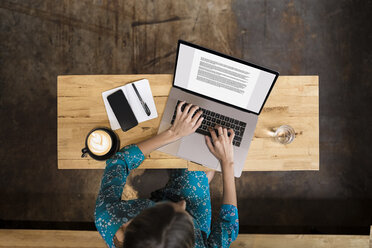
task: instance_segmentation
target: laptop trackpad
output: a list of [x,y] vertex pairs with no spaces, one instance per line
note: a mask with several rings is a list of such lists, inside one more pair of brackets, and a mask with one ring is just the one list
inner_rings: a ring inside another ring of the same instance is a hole
[[214,169],[218,167],[218,161],[210,151],[206,144],[204,135],[196,133],[190,135],[182,138],[177,155],[188,160],[201,164]]

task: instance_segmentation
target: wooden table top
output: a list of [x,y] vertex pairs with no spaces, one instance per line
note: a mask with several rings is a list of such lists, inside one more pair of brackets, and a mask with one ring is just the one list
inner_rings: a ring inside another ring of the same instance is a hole
[[[280,171],[303,170],[319,170],[319,115],[318,92],[318,76],[280,76],[277,81],[259,117],[253,140],[252,140],[246,161],[244,171]],[[96,161],[88,157],[81,159],[81,150],[84,146],[85,138],[88,132],[95,127],[102,126],[110,127],[101,94],[104,91],[144,78],[149,80],[159,117],[142,123],[125,133],[120,129],[116,131],[121,141],[121,147],[128,144],[139,142],[156,134],[172,83],[173,74],[147,74],[145,75],[96,75],[58,76],[57,85],[57,117],[58,121],[57,136],[58,169],[105,169],[105,162]],[[197,164],[154,150],[138,168],[189,168],[189,170],[209,170]],[[274,142],[270,134],[270,130],[285,124],[292,126],[296,132],[296,137],[291,144],[284,145]]]

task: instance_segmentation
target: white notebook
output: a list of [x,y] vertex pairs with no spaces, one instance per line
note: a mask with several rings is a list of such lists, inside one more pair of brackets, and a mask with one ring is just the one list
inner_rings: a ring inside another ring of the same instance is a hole
[[[138,81],[126,84],[127,85],[122,86],[103,92],[102,95],[108,117],[110,124],[112,130],[120,129],[120,125],[116,118],[110,105],[106,97],[118,90],[122,90],[136,118],[139,123],[158,117],[156,108],[151,90],[148,79],[143,79]],[[143,100],[147,105],[151,112],[150,116],[148,116],[143,108],[139,99],[132,86],[134,83],[138,91]]]

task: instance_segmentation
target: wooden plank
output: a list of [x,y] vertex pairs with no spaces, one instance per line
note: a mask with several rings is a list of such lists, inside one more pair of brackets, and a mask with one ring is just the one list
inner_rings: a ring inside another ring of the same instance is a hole
[[242,234],[244,235],[239,235],[237,240],[232,243],[231,248],[269,248],[273,247],[278,248],[293,248],[297,247],[306,248],[368,248],[369,237],[365,235],[364,236],[352,235],[278,235]]
[[370,237],[369,244],[369,248],[372,248],[372,225],[370,228]]
[[[368,248],[369,239],[368,235],[361,236],[357,235],[271,235],[249,234],[239,234],[237,240],[231,244],[232,248],[295,248],[299,247],[304,248]],[[94,231],[75,231],[53,230],[20,230],[4,229],[0,231],[0,247],[45,247],[64,247],[68,248],[77,247],[107,247],[98,232]]]
[[70,248],[79,247],[88,247],[93,248],[106,247],[104,241],[101,237],[99,233],[95,231],[76,231],[54,230],[22,230],[5,229],[0,231],[0,247],[7,247],[11,248],[16,247],[33,247],[37,248],[41,247],[45,248],[60,247]]
[[[319,121],[318,98],[318,76],[280,76],[260,116],[244,168],[245,171],[298,170],[319,170]],[[116,131],[120,138],[122,146],[140,141],[156,134],[171,86],[172,75],[167,74],[149,75],[92,75],[70,76],[58,76],[57,100],[58,104],[57,110],[58,126],[57,134],[58,144],[58,169],[91,169],[104,168],[106,164],[87,158],[80,158],[86,134],[94,127],[103,126],[110,127],[101,95],[103,91],[137,80],[145,78],[149,80],[159,117],[141,124],[125,133],[120,130]],[[184,169],[187,164],[190,170],[205,170],[206,168],[190,162],[161,153],[156,151],[150,154],[151,159],[160,158],[164,160],[148,160],[139,168],[173,168],[177,166]],[[274,142],[271,136],[272,129],[284,124],[288,124],[295,128],[296,134],[295,141],[288,145],[282,145]]]

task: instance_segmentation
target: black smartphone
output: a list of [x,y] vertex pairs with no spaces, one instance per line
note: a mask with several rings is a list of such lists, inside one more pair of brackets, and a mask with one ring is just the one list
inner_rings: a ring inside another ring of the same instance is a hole
[[107,99],[123,131],[127,131],[132,128],[139,124],[122,90],[118,90],[107,97]]

